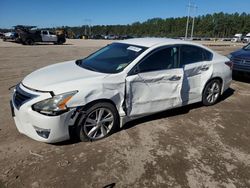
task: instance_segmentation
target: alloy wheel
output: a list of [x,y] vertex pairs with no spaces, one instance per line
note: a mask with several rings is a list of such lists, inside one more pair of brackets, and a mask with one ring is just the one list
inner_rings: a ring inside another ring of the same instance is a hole
[[86,135],[87,136],[91,139],[94,140],[102,138],[106,136],[111,130],[113,126],[114,122],[114,116],[112,112],[107,108],[101,107],[103,108],[98,108],[94,110],[88,114],[86,119],[83,125],[83,130]]
[[220,94],[220,85],[216,82],[212,82],[208,87],[206,93],[206,98],[207,102],[211,104],[214,103],[215,103],[215,102],[218,98]]

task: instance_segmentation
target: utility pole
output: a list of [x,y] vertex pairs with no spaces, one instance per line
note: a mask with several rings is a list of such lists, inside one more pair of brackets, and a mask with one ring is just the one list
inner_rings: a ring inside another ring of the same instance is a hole
[[86,25],[85,23],[84,33],[85,37],[87,34],[87,30]]
[[[84,19],[85,25],[85,32],[84,32],[86,36],[87,34],[91,35],[91,24],[92,20],[90,19]],[[87,31],[87,26],[89,30],[89,32],[87,32]]]
[[187,40],[188,34],[189,20],[190,16],[190,12],[191,4],[189,0],[188,9],[188,13],[186,26],[185,39],[186,40]]
[[185,39],[186,41],[188,38],[188,32],[189,26],[190,14],[192,8],[193,15],[191,34],[191,39],[193,39],[194,24],[195,18],[195,13],[197,8],[198,8],[195,4],[191,4],[190,0],[189,3],[187,7],[188,7],[188,13],[186,26]]
[[89,23],[89,34],[91,37],[92,33],[92,29],[91,31],[92,24],[92,20],[90,18]]
[[191,36],[191,40],[193,40],[193,36],[194,28],[195,17],[196,11],[198,7],[195,5],[192,7],[194,12],[193,13],[193,18],[192,25]]

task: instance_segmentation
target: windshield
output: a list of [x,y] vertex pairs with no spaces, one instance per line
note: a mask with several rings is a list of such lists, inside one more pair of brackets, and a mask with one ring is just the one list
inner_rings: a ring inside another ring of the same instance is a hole
[[250,50],[250,44],[247,45],[242,49],[246,50]]
[[103,48],[86,58],[82,60],[78,60],[76,61],[77,65],[78,65],[84,68],[95,71],[105,73],[117,73],[122,71],[127,66],[136,58],[143,52],[144,52],[146,48],[144,47],[137,46],[128,44],[117,43],[113,43],[113,44],[107,46]]

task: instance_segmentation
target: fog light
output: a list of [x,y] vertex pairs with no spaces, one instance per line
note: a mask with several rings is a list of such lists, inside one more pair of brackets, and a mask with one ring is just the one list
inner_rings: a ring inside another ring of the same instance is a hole
[[48,138],[50,133],[50,129],[44,129],[34,126],[33,126],[39,136],[40,136],[47,139]]

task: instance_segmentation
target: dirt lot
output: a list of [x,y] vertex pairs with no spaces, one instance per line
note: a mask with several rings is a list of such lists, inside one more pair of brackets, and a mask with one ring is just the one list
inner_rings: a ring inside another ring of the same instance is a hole
[[[104,45],[108,41],[74,40],[69,40],[66,45],[59,46],[49,45],[23,46],[19,44],[0,42],[0,98],[1,102],[0,115],[0,187],[81,187],[93,187],[100,188],[110,184],[115,187],[206,187],[210,188],[219,187],[250,187],[250,89],[249,78],[244,77],[237,81],[233,81],[231,87],[222,98],[221,102],[211,107],[204,107],[198,104],[164,112],[149,117],[134,121],[126,125],[124,129],[103,140],[90,143],[76,143],[71,141],[53,145],[38,142],[18,133],[10,114],[9,101],[9,87],[18,83],[27,74],[38,68],[58,62],[83,57]],[[213,46],[215,43],[210,47],[223,54],[227,54],[241,46]]]

